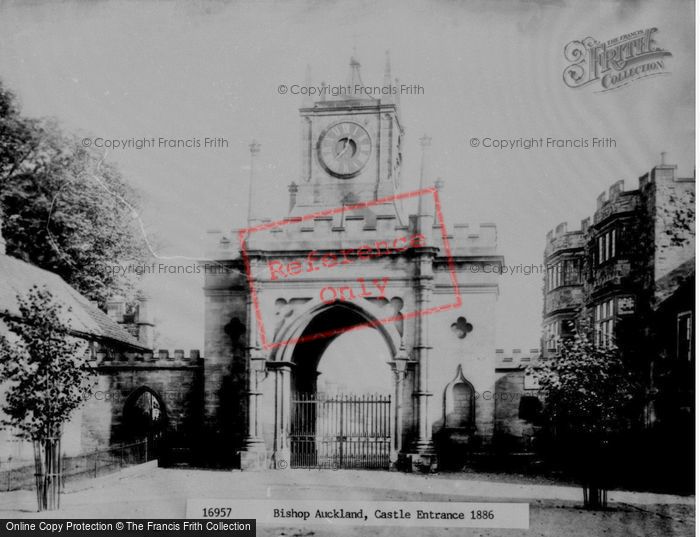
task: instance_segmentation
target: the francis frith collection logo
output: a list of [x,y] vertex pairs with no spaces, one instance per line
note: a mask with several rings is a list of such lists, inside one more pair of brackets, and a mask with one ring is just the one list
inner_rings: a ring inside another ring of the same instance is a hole
[[593,84],[600,87],[599,92],[614,90],[646,77],[668,74],[664,60],[672,54],[658,46],[654,38],[658,28],[648,28],[619,36],[602,42],[590,37],[572,41],[564,47],[564,56],[569,65],[564,69],[563,78],[566,85],[572,88],[577,88]]

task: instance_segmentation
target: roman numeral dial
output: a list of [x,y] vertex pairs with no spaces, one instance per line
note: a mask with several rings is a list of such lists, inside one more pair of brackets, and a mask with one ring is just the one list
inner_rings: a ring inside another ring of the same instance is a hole
[[343,122],[330,126],[320,137],[318,143],[319,160],[326,171],[337,178],[348,179],[357,176],[367,163],[371,153],[372,146],[370,136],[362,126],[353,122]]

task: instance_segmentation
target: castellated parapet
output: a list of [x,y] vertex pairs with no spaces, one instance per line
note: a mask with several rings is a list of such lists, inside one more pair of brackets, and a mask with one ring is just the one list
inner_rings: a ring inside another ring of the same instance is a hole
[[[299,217],[290,218],[275,226],[269,223],[263,223],[248,234],[246,246],[249,251],[261,250],[282,252],[315,249],[357,248],[366,244],[372,245],[383,240],[390,244],[394,239],[415,234],[417,229],[416,220],[413,216],[404,224],[395,215],[375,215],[366,211],[364,215],[348,212],[304,220]],[[440,224],[434,223],[429,230],[429,235],[425,237],[425,245],[437,248],[439,256],[446,256],[445,243],[447,239],[452,257],[496,255],[497,243],[496,225],[492,223],[482,223],[477,225],[457,224],[445,232]],[[218,260],[237,258],[240,248],[238,232],[233,232],[229,235],[212,230],[209,257]]]
[[497,370],[502,369],[523,369],[529,365],[538,363],[540,356],[540,349],[536,348],[527,350],[524,353],[522,349],[517,348],[512,350],[511,353],[506,353],[504,349],[496,349],[495,352],[496,365],[495,366]]
[[94,356],[93,360],[101,367],[105,366],[124,367],[165,368],[200,367],[204,361],[199,350],[191,350],[187,353],[181,349],[176,349],[171,354],[169,350],[159,350],[155,352],[126,352],[114,353],[102,351],[97,351]]
[[640,192],[648,180],[646,175],[639,178],[639,190],[625,191],[624,186],[624,180],[615,181],[607,190],[600,193],[596,199],[596,209],[592,218],[588,217],[581,221],[579,229],[569,230],[566,222],[561,223],[547,233],[546,238],[545,258],[552,256],[562,250],[582,248],[585,244],[586,236],[591,225],[596,225],[613,215],[634,212],[640,208]]
[[569,231],[568,226],[566,222],[560,223],[555,229],[548,232],[546,237],[545,260],[563,251],[580,249],[583,248],[585,241],[585,234],[589,224],[589,218],[582,221],[579,229]]
[[[596,210],[593,216],[593,226],[617,214],[628,213],[632,213],[638,210],[640,206],[640,190],[624,191],[624,181],[621,180],[614,183],[608,190],[601,193],[596,200]],[[642,181],[640,180],[640,186]]]

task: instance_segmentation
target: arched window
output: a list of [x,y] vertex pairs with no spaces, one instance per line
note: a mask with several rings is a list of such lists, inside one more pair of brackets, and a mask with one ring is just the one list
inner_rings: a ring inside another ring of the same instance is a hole
[[459,364],[455,378],[446,386],[443,397],[444,427],[449,428],[455,428],[472,430],[475,426],[475,391],[473,385],[464,377],[461,366]]

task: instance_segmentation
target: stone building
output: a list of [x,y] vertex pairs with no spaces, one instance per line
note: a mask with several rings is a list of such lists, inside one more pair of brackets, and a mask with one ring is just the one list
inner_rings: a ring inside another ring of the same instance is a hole
[[[215,233],[205,278],[204,423],[209,436],[238,456],[242,469],[320,466],[403,468],[409,470],[433,470],[441,454],[492,444],[495,402],[477,395],[495,389],[494,320],[498,291],[497,270],[473,270],[487,265],[500,267],[495,225],[443,227],[439,210],[439,187],[430,171],[430,139],[424,136],[419,194],[405,195],[401,174],[404,132],[398,99],[392,95],[375,99],[351,90],[362,84],[358,61],[351,60],[348,93],[303,104],[300,110],[301,170],[290,182],[290,211],[283,220],[270,221],[271,215],[249,214],[249,228],[228,233]],[[388,360],[368,365],[368,376],[392,372],[380,398],[366,400],[360,394],[344,394],[329,400],[318,393],[317,380],[325,350],[340,334],[361,329],[379,332]],[[255,176],[260,146],[251,144],[251,179]],[[407,215],[403,205],[416,202],[415,213]],[[392,83],[388,63],[384,82]]]
[[[351,60],[348,92],[311,102],[306,98],[300,110],[301,168],[289,183],[289,212],[279,216],[260,214],[253,196],[261,145],[251,143],[248,227],[213,234],[204,267],[205,353],[153,350],[153,324],[144,295],[131,310],[122,297],[111,297],[103,313],[54,274],[30,266],[16,271],[14,290],[25,290],[32,282],[48,282],[92,328],[82,330],[96,374],[96,386],[72,424],[76,453],[143,438],[157,438],[165,461],[241,467],[245,469],[304,467],[391,468],[420,471],[463,467],[470,453],[484,453],[497,449],[528,451],[537,426],[536,386],[523,376],[524,367],[538,359],[538,353],[513,351],[510,357],[495,349],[495,320],[499,273],[504,261],[497,249],[495,224],[446,226],[438,202],[450,185],[431,175],[431,138],[421,138],[420,190],[408,193],[402,184],[404,132],[398,96],[390,94],[375,100],[363,91],[358,61]],[[361,368],[340,373],[326,368],[332,346],[346,336],[365,332],[374,335],[375,347],[345,346],[345,356],[365,353]],[[370,380],[377,393],[368,393],[349,377]],[[5,255],[8,267],[26,265]],[[0,298],[8,304],[15,296],[7,290]],[[384,84],[393,82],[387,61]]]
[[[62,445],[64,457],[72,457],[121,444],[145,440],[167,442],[174,449],[182,448],[189,450],[192,444],[191,438],[197,427],[200,408],[202,362],[197,351],[191,351],[188,357],[180,349],[171,354],[164,350],[154,353],[151,345],[153,323],[147,312],[148,308],[145,296],[139,296],[137,308],[128,312],[124,300],[116,297],[109,301],[107,314],[69,285],[59,276],[6,254],[0,220],[0,311],[8,310],[9,315],[20,316],[16,296],[25,294],[34,286],[48,289],[54,299],[70,309],[65,320],[70,325],[72,336],[83,341],[95,374],[93,387],[85,396],[85,403],[64,427]],[[0,473],[34,462],[31,443],[17,437],[10,429],[0,430]],[[0,316],[0,335],[13,337]]]
[[644,371],[649,380],[647,412],[644,418],[647,427],[656,427],[662,416],[657,413],[657,401],[677,400],[674,412],[665,404],[666,419],[677,412],[690,412],[693,391],[691,382],[669,383],[667,377],[690,379],[694,366],[694,302],[692,296],[695,275],[694,224],[695,178],[677,177],[676,167],[662,162],[640,178],[637,190],[624,190],[624,181],[618,181],[598,197],[593,217],[582,221],[580,229],[569,231],[564,222],[548,233],[544,255],[545,273],[542,353],[544,358],[557,349],[558,338],[566,338],[581,315],[590,321],[595,342],[600,345],[614,343]]

